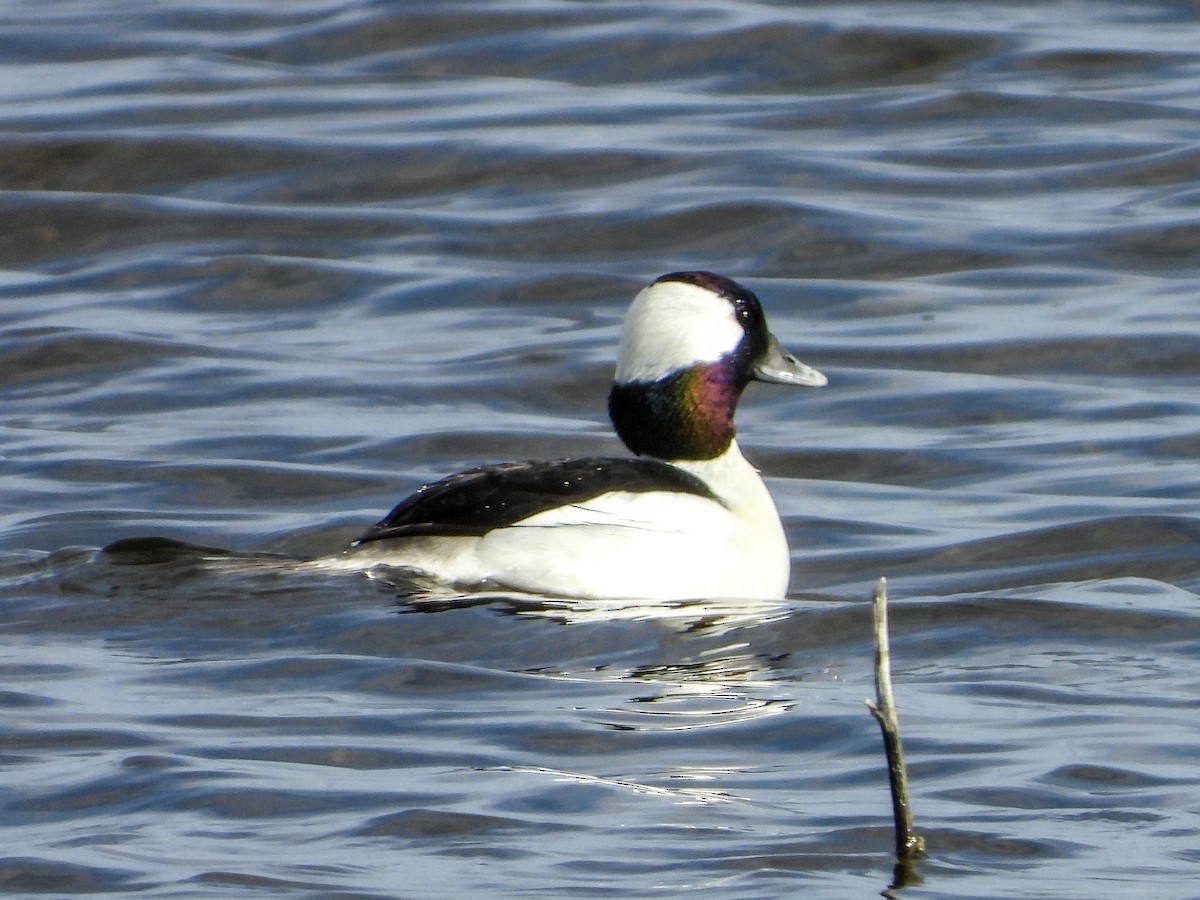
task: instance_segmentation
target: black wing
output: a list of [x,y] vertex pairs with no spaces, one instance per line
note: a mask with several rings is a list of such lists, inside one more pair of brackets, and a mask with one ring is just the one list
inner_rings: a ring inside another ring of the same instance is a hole
[[481,535],[493,529],[507,526],[547,509],[582,502],[614,490],[634,492],[671,491],[717,499],[705,483],[695,476],[659,460],[636,458],[583,458],[549,462],[541,461],[508,463],[477,468],[428,484],[403,501],[354,543],[419,535]]

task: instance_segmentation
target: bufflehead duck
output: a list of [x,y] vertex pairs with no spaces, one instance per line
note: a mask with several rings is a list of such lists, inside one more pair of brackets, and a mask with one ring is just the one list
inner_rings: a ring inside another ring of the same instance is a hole
[[788,354],[769,331],[757,296],[734,281],[705,271],[664,274],[636,296],[624,319],[614,382],[607,406],[617,434],[635,456],[507,463],[471,469],[425,486],[397,506],[330,564],[339,568],[403,567],[456,586],[505,589],[557,596],[597,599],[678,600],[716,598],[781,599],[789,588],[789,551],[777,510],[759,474],[740,453],[732,420],[738,400],[749,381],[821,387],[827,378]]

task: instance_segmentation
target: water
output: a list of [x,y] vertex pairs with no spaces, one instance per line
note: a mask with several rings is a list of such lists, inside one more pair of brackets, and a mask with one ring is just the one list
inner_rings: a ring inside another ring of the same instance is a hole
[[[879,734],[861,702],[871,693],[868,593],[878,575],[890,577],[896,682],[919,826],[931,849],[906,897],[1200,898],[1200,662],[1200,414],[1196,312],[1200,75],[1194,6],[1180,3],[646,3],[88,2],[0,3],[0,389],[3,393],[0,528],[0,890],[12,895],[412,897],[513,896],[857,897],[878,895],[892,880],[890,816]],[[783,342],[831,376],[821,392],[753,387],[738,417],[747,451],[768,476],[794,547],[793,596],[784,604],[678,604],[651,609],[483,596],[473,603],[421,605],[386,583],[282,571],[217,573],[184,554],[97,552],[117,539],[153,534],[241,551],[316,554],[337,548],[420,483],[483,461],[619,451],[602,414],[621,313],[640,283],[689,266],[723,271],[757,289]]]

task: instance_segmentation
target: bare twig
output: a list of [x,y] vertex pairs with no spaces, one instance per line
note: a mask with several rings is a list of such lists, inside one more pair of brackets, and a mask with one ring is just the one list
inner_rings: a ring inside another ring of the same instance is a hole
[[908,790],[906,770],[892,688],[890,670],[890,652],[888,630],[886,579],[880,578],[873,597],[874,624],[876,645],[875,664],[877,702],[866,701],[869,710],[880,726],[888,763],[894,820],[896,857],[898,866],[907,869],[924,854],[924,839],[915,832]]

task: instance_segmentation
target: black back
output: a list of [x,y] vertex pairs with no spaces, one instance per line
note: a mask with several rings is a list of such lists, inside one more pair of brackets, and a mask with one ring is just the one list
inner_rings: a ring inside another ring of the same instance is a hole
[[690,494],[717,499],[704,482],[691,474],[659,460],[639,458],[596,458],[517,462],[482,467],[459,473],[425,486],[396,506],[388,515],[359,538],[354,545],[372,541],[421,535],[478,536],[499,527],[511,525],[532,515],[559,506],[580,503],[614,490],[639,493],[661,491]]

